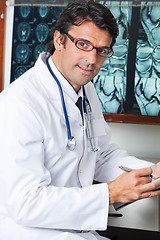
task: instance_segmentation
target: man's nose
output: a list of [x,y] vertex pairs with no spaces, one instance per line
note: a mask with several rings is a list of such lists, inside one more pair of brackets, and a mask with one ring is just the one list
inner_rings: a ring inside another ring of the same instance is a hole
[[97,60],[97,54],[98,56],[97,51],[96,49],[92,49],[91,51],[87,52],[86,53],[86,57],[87,61],[91,64],[95,64]]

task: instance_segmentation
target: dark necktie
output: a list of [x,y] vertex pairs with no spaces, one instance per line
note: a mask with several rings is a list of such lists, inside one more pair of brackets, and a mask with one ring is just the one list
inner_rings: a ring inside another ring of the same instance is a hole
[[82,118],[83,121],[83,116],[82,103],[82,97],[79,97],[76,103],[76,106],[79,108]]

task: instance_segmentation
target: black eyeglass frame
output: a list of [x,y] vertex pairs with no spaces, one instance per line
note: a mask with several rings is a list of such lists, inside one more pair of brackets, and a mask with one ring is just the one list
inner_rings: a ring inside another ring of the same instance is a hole
[[[69,33],[65,33],[68,38],[74,43],[77,48],[83,51],[88,52],[93,51],[91,50],[96,49],[98,55],[105,58],[109,58],[113,56],[114,52],[113,49],[112,49],[108,47],[103,48],[102,46],[102,48],[98,48],[93,45],[92,43],[87,40],[79,38],[77,39],[72,37]],[[88,43],[92,48],[88,50],[83,49],[79,47],[77,43],[80,41],[83,41]],[[105,56],[101,55],[98,50],[100,49],[106,49],[110,51],[111,51],[111,55],[107,56],[107,55]]]

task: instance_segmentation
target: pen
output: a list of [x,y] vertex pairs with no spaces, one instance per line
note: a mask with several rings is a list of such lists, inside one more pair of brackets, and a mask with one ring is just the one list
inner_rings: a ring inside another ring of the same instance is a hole
[[124,216],[120,213],[109,213],[108,216],[111,217],[121,217]]
[[[123,166],[119,166],[120,169],[126,172],[130,172],[134,170],[136,170],[128,167]],[[153,179],[154,179],[156,178],[152,175],[149,176]]]

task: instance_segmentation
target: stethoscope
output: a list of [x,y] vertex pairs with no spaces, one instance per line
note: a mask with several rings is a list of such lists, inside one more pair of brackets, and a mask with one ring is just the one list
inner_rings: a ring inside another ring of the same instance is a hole
[[[68,139],[67,145],[68,149],[72,151],[74,150],[76,145],[76,141],[74,137],[73,135],[72,137],[71,130],[69,120],[67,114],[66,106],[65,104],[63,92],[61,85],[58,79],[52,70],[49,63],[49,57],[46,58],[46,63],[49,70],[51,74],[55,80],[59,89],[60,96],[62,104],[65,120],[66,124]],[[91,134],[92,128],[90,125],[92,113],[92,111],[88,98],[87,98],[84,86],[82,87],[83,91],[83,104],[84,114],[86,121],[86,123],[87,135],[90,140],[91,147],[93,151],[97,151],[98,149],[96,148],[94,139]]]

